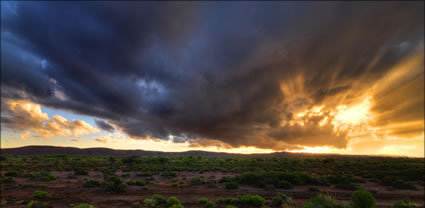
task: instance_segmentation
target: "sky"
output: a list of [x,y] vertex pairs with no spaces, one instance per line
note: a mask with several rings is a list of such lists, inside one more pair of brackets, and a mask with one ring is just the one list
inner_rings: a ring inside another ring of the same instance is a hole
[[399,155],[424,158],[424,2],[402,2],[275,2],[121,2],[116,1],[36,2],[1,1],[1,147],[6,148],[30,145],[44,145],[173,151],[199,150],[242,153],[265,153],[278,151],[324,153],[382,155]]

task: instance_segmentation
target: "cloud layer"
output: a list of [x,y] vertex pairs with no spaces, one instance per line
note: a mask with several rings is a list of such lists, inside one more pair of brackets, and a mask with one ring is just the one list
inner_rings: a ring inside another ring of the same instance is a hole
[[45,113],[41,111],[41,106],[32,102],[23,100],[2,100],[2,113],[1,120],[2,126],[13,130],[21,134],[20,138],[24,139],[32,137],[41,138],[49,138],[57,136],[79,137],[88,134],[99,132],[99,130],[82,120],[75,120],[69,121],[65,118],[56,114],[51,118]]
[[[326,145],[344,149],[349,141],[349,129],[335,130],[332,113],[342,104],[350,105],[359,101],[368,93],[374,100],[373,111],[378,116],[372,125],[395,135],[417,135],[423,133],[423,73],[424,15],[422,2],[355,2],[163,2],[159,3],[141,2],[2,2],[1,63],[2,99],[28,99],[33,102],[100,118],[95,122],[99,128],[109,131],[117,129],[137,139],[150,138],[169,139],[169,135],[175,136],[175,142],[189,141],[193,146],[216,145],[227,147],[253,146],[278,150],[297,149],[300,145],[309,146]],[[296,122],[296,114],[323,105],[324,114],[305,117],[302,123]],[[405,74],[391,78],[403,64]],[[78,124],[61,123],[60,118],[52,118],[62,126]],[[413,122],[417,124],[406,128],[399,127]],[[421,57],[413,64],[409,64],[413,57]],[[9,128],[20,128],[18,124],[10,124]],[[326,118],[328,123],[320,124]],[[397,122],[397,127],[390,127]]]

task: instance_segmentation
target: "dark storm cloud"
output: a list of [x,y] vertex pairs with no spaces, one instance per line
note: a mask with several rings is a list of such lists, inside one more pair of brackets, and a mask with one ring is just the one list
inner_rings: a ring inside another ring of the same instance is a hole
[[95,119],[96,126],[103,130],[110,132],[114,132],[115,130],[115,128],[114,127],[103,120],[101,120]]
[[[344,133],[337,135],[328,129],[319,128],[317,122],[311,121],[308,128],[312,135],[327,135],[317,141],[313,141],[305,128],[281,126],[281,122],[292,119],[294,111],[325,102],[351,90],[359,85],[366,87],[384,75],[391,66],[402,60],[419,44],[423,44],[423,2],[403,3],[389,2],[385,3],[289,2],[165,2],[158,3],[140,2],[2,2],[2,97],[15,97],[24,96],[44,105],[102,118],[133,137],[151,137],[167,139],[169,134],[176,135],[176,142],[182,142],[180,138],[218,140],[234,146],[249,145],[265,148],[277,148],[292,144],[346,146],[346,138]],[[289,93],[282,93],[282,85],[287,87]]]

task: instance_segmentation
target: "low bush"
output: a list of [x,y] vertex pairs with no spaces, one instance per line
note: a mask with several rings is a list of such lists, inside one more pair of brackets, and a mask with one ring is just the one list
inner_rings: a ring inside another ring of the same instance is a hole
[[201,185],[206,183],[205,179],[204,179],[200,177],[193,177],[190,182],[191,185]]
[[18,172],[13,170],[7,172],[6,171],[5,176],[10,177],[17,177],[18,176]]
[[220,179],[219,180],[218,182],[220,183],[224,183],[231,182],[232,181],[232,177],[228,176],[224,176]]
[[30,175],[30,177],[32,180],[45,181],[49,181],[56,180],[58,177],[55,175],[51,173],[43,171],[39,172],[41,173],[34,173]]
[[130,181],[132,180],[128,181],[127,182],[126,181],[127,185],[132,186],[142,186],[146,185],[146,182],[142,180]]
[[164,171],[161,175],[161,176],[171,178],[177,177],[177,174],[174,172],[168,171]]
[[168,207],[172,207],[174,205],[181,205],[180,201],[175,197],[173,196],[171,197],[169,197],[166,201],[166,206]]
[[151,198],[146,198],[148,199],[144,199],[143,203],[146,207],[153,208],[157,206],[157,204],[155,200]]
[[274,207],[279,207],[279,208],[283,206],[284,207],[293,206],[295,205],[291,197],[288,196],[284,194],[279,193],[274,197],[272,198],[271,205]]
[[308,191],[313,192],[318,192],[321,190],[319,188],[315,187],[310,187],[309,186]]
[[211,201],[209,201],[203,206],[206,208],[211,208],[215,206],[215,203]]
[[239,187],[239,183],[235,181],[233,181],[226,183],[225,186],[226,189],[238,189]]
[[322,193],[317,195],[312,199],[311,199],[305,203],[303,207],[306,208],[343,208],[344,206],[336,201],[333,197],[327,194],[324,194]]
[[353,193],[351,197],[351,206],[354,208],[375,208],[376,204],[376,200],[375,199],[371,193],[365,190],[361,189],[358,190],[354,192]]
[[34,200],[35,199],[40,200],[44,199],[48,197],[48,192],[42,191],[37,191],[39,190],[35,191],[34,191],[32,196]]
[[199,203],[203,205],[204,205],[209,201],[206,197],[202,197],[199,199]]
[[394,204],[393,208],[416,208],[416,204],[414,204],[414,203],[403,200],[401,201],[400,201],[395,204]]
[[27,205],[27,208],[48,208],[49,206],[46,202],[42,202],[35,200],[30,201]]
[[258,195],[243,195],[232,202],[236,204],[246,205],[250,205],[256,207],[260,207],[264,205],[265,203],[265,199]]
[[104,183],[103,182],[95,180],[89,179],[90,180],[86,180],[83,184],[83,187],[86,188],[91,188],[100,186]]
[[74,169],[74,172],[73,170],[74,175],[78,176],[79,175],[88,175],[88,170],[80,168],[76,168],[78,169]]
[[416,190],[417,188],[413,185],[401,179],[396,179],[398,180],[395,180],[392,184],[393,187],[399,189],[409,189]]
[[96,208],[92,205],[87,203],[84,203],[80,204],[76,206],[72,207],[75,208]]
[[116,176],[111,176],[113,177],[109,177],[107,181],[105,183],[105,191],[110,192],[120,193],[124,192],[127,188],[128,187],[126,183],[121,181],[121,179],[120,178]]

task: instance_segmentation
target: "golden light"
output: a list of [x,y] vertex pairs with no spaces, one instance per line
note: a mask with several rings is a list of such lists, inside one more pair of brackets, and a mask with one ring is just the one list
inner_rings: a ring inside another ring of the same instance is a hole
[[369,96],[361,102],[350,106],[344,105],[340,105],[336,107],[336,112],[332,112],[331,115],[334,115],[334,120],[333,118],[332,124],[339,129],[343,129],[345,130],[351,127],[364,123],[366,123],[372,119],[372,114],[370,111],[372,104],[371,100],[372,98],[373,97]]

